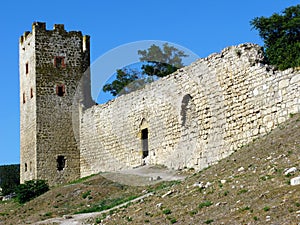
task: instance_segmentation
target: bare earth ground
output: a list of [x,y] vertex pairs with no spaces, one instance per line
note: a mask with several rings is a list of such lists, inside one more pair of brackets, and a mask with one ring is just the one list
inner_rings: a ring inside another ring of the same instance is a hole
[[[175,171],[169,170],[162,166],[157,166],[149,165],[127,170],[123,170],[119,172],[109,172],[101,173],[101,177],[102,176],[107,179],[118,183],[127,185],[132,186],[143,186],[152,185],[163,181],[182,180],[186,178],[186,173],[182,172]],[[85,224],[84,220],[92,218],[103,215],[104,213],[108,213],[113,210],[126,206],[128,202],[117,206],[111,209],[102,211],[103,212],[98,212],[64,216],[64,217],[49,219],[35,224],[53,224],[55,223],[65,225],[70,225]],[[132,203],[137,202],[143,199],[153,195],[152,193],[147,193],[129,202]]]
[[149,166],[144,166],[133,169],[125,170],[121,171],[117,173],[101,173],[102,176],[113,181],[124,184],[132,186],[138,186],[151,185],[162,181],[183,180],[184,180],[187,174],[183,172],[173,171],[175,170],[169,170],[166,168],[162,166],[158,166],[148,165]]
[[[121,173],[103,173],[85,179],[77,183],[53,188],[43,195],[23,205],[19,205],[13,201],[0,203],[0,224],[36,224],[41,221],[45,224],[170,224],[250,224],[296,225],[300,223],[300,186],[290,186],[290,179],[300,175],[300,115],[291,115],[291,119],[286,123],[281,125],[270,134],[256,140],[234,153],[229,157],[210,167],[198,173],[190,174],[183,180],[186,173],[179,174],[160,167],[145,167],[130,171],[125,171]],[[73,214],[102,204],[103,200],[112,202],[120,198],[124,199],[128,202],[133,199],[127,197],[141,197],[132,203],[92,214]],[[164,179],[180,177],[181,181],[171,182],[156,180],[158,176]],[[296,171],[286,174],[286,170],[296,166]],[[138,184],[143,186],[129,186]]]

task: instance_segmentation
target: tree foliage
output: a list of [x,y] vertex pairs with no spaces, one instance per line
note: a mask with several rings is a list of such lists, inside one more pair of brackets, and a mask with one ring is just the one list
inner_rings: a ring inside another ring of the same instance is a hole
[[25,183],[18,186],[16,190],[16,198],[19,203],[24,203],[48,191],[49,189],[49,187],[46,181],[44,180],[31,180],[29,181],[25,181]]
[[292,67],[296,67],[300,66],[300,5],[296,5],[285,9],[281,14],[275,13],[268,18],[264,17],[257,17],[253,19],[250,23],[254,29],[258,30],[260,37],[264,40],[266,56],[270,64],[277,65],[281,70],[286,69]]
[[8,165],[0,166],[0,186],[2,189],[2,195],[7,195],[11,193],[15,192],[16,187],[19,185],[20,181],[19,176],[20,178],[20,165],[18,164],[14,165]]
[[138,77],[137,73],[132,70],[126,69],[119,69],[117,70],[116,81],[115,79],[112,83],[104,85],[103,90],[105,92],[109,92],[114,96],[120,95],[121,91],[127,86],[134,81],[138,79]]
[[141,71],[134,70],[126,68],[117,70],[116,80],[111,83],[104,85],[103,90],[105,92],[110,92],[114,96],[119,96],[141,88],[146,84],[152,82],[158,78],[166,76],[174,72],[179,68],[183,67],[182,59],[188,56],[183,51],[179,50],[173,46],[168,45],[168,43],[164,43],[162,48],[158,46],[153,44],[146,50],[138,50],[139,58],[142,64]]

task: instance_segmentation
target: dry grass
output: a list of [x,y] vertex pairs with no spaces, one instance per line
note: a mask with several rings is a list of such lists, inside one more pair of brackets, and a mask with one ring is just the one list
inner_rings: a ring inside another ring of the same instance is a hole
[[[155,194],[141,201],[131,204],[127,207],[123,207],[106,215],[92,217],[83,223],[86,224],[198,224],[298,224],[300,220],[300,186],[291,186],[289,182],[291,178],[300,175],[300,115],[292,115],[290,120],[276,129],[270,134],[263,137],[244,147],[219,163],[190,176],[181,182],[174,182],[170,185],[158,185],[151,187],[147,187],[149,191],[154,191]],[[25,205],[19,205],[13,202],[0,203],[0,224],[28,224],[45,219],[74,213],[84,209],[90,208],[107,198],[113,199],[141,195],[145,187],[131,187],[118,184],[105,179],[98,174],[80,183],[54,188],[50,191]],[[299,169],[293,174],[285,175],[284,170],[295,166]],[[210,183],[209,187],[201,188],[195,185],[200,182],[204,184]],[[168,192],[167,196],[161,197]]]

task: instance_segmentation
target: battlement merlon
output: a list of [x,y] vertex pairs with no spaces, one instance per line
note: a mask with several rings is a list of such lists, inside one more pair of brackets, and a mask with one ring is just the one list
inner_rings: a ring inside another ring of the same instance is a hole
[[[49,32],[54,32],[70,34],[76,34],[81,36],[83,36],[83,44],[83,49],[85,49],[84,45],[85,47],[86,45],[86,50],[89,45],[89,36],[84,36],[82,34],[82,32],[80,31],[71,31],[67,32],[65,29],[64,24],[54,24],[53,29],[54,30],[47,30],[46,27],[46,23],[44,22],[33,22],[32,27],[32,32],[28,31],[24,32],[24,33],[20,38],[20,44],[24,44],[23,43],[27,38],[30,34],[34,34],[40,32],[44,32],[42,33]],[[86,39],[86,43],[84,42]]]
[[88,51],[89,53],[90,49],[90,36],[88,35],[84,35],[83,38],[82,42],[83,52],[84,52]]

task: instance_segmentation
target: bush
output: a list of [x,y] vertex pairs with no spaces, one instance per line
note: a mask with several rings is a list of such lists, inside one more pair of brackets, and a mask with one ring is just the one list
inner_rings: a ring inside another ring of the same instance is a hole
[[48,191],[49,189],[49,187],[46,181],[44,180],[31,180],[29,181],[25,181],[25,183],[18,186],[16,190],[16,198],[19,203],[23,203],[27,202],[36,197]]
[[270,64],[278,66],[280,70],[282,70],[293,67],[300,67],[300,44],[299,40],[300,30],[299,28],[300,24],[300,4],[298,5],[289,7],[284,10],[281,14],[275,13],[269,17],[257,17],[253,19],[250,23],[254,29],[258,30],[260,37],[264,40],[266,56]]
[[163,209],[163,214],[167,215],[171,214],[171,210],[169,209],[165,209],[164,211]]
[[208,207],[212,205],[213,203],[209,201],[207,201],[200,203],[198,206],[198,208],[202,209],[204,207]]
[[19,181],[20,173],[20,165],[18,164],[16,165],[6,165],[0,166],[0,186],[2,189],[2,195],[8,195],[15,192],[15,190],[20,183]]

